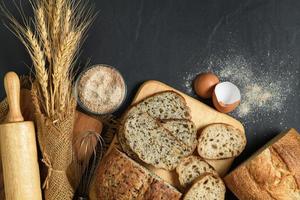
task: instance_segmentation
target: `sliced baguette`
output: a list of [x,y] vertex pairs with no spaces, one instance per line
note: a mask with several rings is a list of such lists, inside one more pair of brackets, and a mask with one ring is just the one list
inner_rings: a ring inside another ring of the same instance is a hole
[[214,169],[213,167],[212,167],[206,162],[201,158],[199,156],[195,156],[193,155],[183,159],[177,167],[176,170],[181,185],[184,187],[190,186],[193,182],[196,179],[202,175],[207,173],[211,173],[217,175],[217,173]]
[[184,200],[223,200],[225,199],[225,195],[226,189],[224,184],[221,178],[212,174],[206,174],[198,178],[189,190],[185,195],[183,199]]
[[223,159],[228,158],[235,157],[241,154],[244,149],[246,145],[246,138],[244,134],[238,129],[230,125],[224,124],[213,124],[208,126],[203,130],[198,139],[198,152],[201,157],[207,159]]
[[169,170],[173,170],[178,164],[182,158],[192,154],[193,151],[191,147],[186,145],[175,137],[156,120],[146,113],[140,112],[142,113],[135,113],[130,115],[126,121],[124,125],[124,133],[125,141],[130,148],[131,151],[138,155],[139,159],[158,168],[161,168]]

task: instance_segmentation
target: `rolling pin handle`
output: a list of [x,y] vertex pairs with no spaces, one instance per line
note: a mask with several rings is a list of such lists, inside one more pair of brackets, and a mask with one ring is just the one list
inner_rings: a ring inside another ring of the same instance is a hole
[[6,118],[6,122],[20,122],[24,121],[24,119],[21,112],[20,103],[20,81],[18,75],[14,72],[9,72],[5,75],[4,80],[4,85],[7,96],[7,101],[9,106],[9,110],[8,114]]

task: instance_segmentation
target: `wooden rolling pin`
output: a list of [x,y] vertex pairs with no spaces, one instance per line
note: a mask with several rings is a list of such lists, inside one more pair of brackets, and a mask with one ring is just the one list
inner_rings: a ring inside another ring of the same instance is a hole
[[0,125],[0,146],[2,162],[5,192],[6,200],[42,200],[39,169],[37,151],[35,130],[33,122],[29,121],[24,121],[20,108],[20,82],[17,74],[13,72],[10,72],[5,75],[4,82],[5,90],[7,95],[7,99],[9,106],[9,111],[5,123]]

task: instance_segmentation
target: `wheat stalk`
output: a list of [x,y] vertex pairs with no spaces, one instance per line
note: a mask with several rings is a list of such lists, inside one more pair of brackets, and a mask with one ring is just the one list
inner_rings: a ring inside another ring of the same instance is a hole
[[65,84],[61,86],[61,84],[65,80],[69,79],[69,67],[63,67],[66,66],[71,66],[76,51],[80,40],[80,34],[77,33],[73,31],[71,31],[62,42],[61,47],[58,51],[56,57],[55,55],[54,62],[53,62],[57,69],[60,69],[55,73],[53,73],[54,87],[54,91],[55,97],[58,98],[56,102],[59,102],[59,110],[61,111],[65,110],[67,97],[70,90],[69,86]]
[[53,19],[53,13],[55,2],[55,0],[47,0],[46,4],[47,8],[46,6],[47,12],[47,18],[49,26]]
[[[36,20],[34,26],[31,26],[30,20],[26,20],[25,16],[21,16],[25,25],[20,24],[7,9],[2,5],[2,9],[10,21],[10,30],[22,41],[31,57],[36,72],[37,88],[37,92],[39,103],[43,109],[45,115],[53,120],[60,119],[67,115],[69,111],[73,109],[74,105],[74,100],[72,94],[72,82],[73,78],[72,71],[80,45],[84,39],[86,31],[93,19],[92,9],[89,8],[87,1],[79,0],[76,3],[72,0],[32,0],[32,5]],[[33,32],[29,27],[34,27],[37,29]]]
[[39,31],[40,36],[43,43],[44,51],[45,49],[45,54],[49,62],[51,62],[51,48],[48,35],[48,29],[47,22],[46,22],[44,9],[40,6],[37,9],[36,13],[36,17]]
[[25,33],[25,35],[29,43],[29,44],[31,51],[29,53],[33,62],[35,68],[37,80],[38,80],[40,87],[42,91],[42,95],[44,96],[45,103],[46,113],[49,114],[49,102],[48,83],[48,75],[47,71],[45,67],[45,61],[43,52],[39,44],[38,39],[37,39],[29,28],[28,27]]
[[67,6],[65,14],[63,26],[61,36],[61,40],[63,40],[66,36],[67,38],[67,36],[71,29],[71,19],[72,11],[70,7],[68,6]]
[[[61,17],[63,13],[63,10],[64,0],[56,0],[56,2],[53,9],[53,14],[51,27],[52,33],[52,42],[55,44],[55,43],[59,43],[59,37],[58,37],[60,33],[61,29],[61,21],[62,21]],[[54,46],[54,47],[55,48],[57,46]]]

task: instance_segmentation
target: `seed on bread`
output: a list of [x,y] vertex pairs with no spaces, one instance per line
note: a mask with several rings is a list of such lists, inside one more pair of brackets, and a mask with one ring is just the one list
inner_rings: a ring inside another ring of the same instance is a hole
[[184,158],[176,168],[176,172],[177,172],[180,184],[184,187],[190,186],[195,179],[206,173],[211,173],[217,175],[217,173],[214,168],[209,165],[208,163],[198,156],[195,156],[194,155]]
[[213,174],[208,173],[200,177],[196,180],[192,186],[185,195],[183,199],[184,200],[223,200],[225,199],[225,195],[226,189],[222,179],[217,176]]
[[244,133],[234,127],[230,125],[224,124],[213,124],[208,126],[203,130],[198,139],[198,152],[200,156],[206,159],[223,159],[228,158],[235,157],[241,154],[244,149],[246,145],[246,138]]

